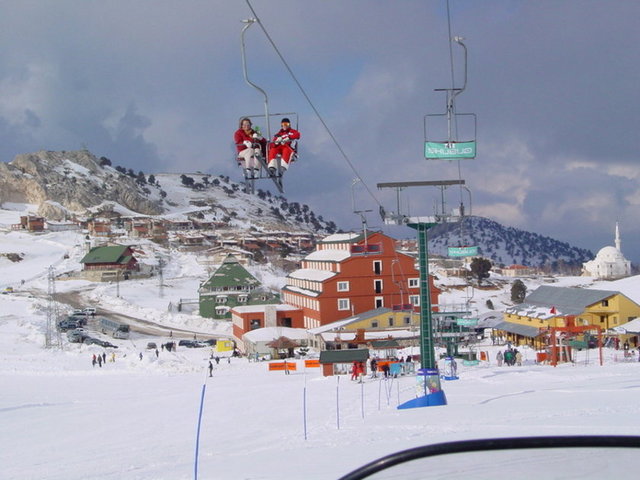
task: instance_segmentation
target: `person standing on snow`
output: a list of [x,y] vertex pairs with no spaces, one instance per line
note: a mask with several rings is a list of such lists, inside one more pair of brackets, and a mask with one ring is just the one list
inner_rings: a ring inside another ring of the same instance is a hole
[[357,361],[353,361],[351,371],[351,381],[353,381],[357,379],[358,371],[358,363]]
[[297,150],[297,140],[300,139],[300,132],[291,128],[289,118],[283,118],[281,122],[281,129],[275,134],[273,139],[269,146],[268,165],[269,171],[271,175],[277,175],[282,172],[277,172],[276,156],[281,155],[280,170],[287,170],[291,161],[293,161]]
[[257,157],[260,156],[265,157],[266,149],[266,140],[257,132],[252,127],[252,123],[250,119],[245,117],[241,119],[238,130],[234,134],[234,142],[236,146],[238,154],[237,159],[239,164],[244,170],[245,178],[258,178],[261,165]]
[[209,377],[213,377],[212,376],[213,365],[211,361],[209,360],[208,366],[209,372]]
[[501,367],[503,364],[504,357],[502,351],[498,351],[497,356],[496,354],[496,359],[499,367]]

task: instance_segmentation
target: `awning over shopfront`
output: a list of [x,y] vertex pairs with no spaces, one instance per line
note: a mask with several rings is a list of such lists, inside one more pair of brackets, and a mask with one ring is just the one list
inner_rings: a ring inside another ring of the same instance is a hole
[[534,338],[540,335],[540,329],[538,328],[504,321],[499,323],[493,327],[496,330],[500,330],[519,335],[531,338]]

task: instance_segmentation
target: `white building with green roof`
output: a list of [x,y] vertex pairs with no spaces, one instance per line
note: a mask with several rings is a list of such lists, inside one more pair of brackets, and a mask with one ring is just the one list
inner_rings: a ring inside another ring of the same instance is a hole
[[229,254],[218,269],[204,282],[200,286],[198,290],[199,298],[199,309],[201,317],[220,319],[231,319],[230,311],[234,306],[280,303],[279,294],[271,292],[263,288],[262,284],[242,266],[236,257]]

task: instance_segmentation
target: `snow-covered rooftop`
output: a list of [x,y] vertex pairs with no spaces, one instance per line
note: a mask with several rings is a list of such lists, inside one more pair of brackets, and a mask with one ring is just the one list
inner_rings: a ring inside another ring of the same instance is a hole
[[321,243],[342,242],[347,242],[356,238],[360,235],[355,233],[352,232],[348,233],[339,233],[330,235],[322,239]]
[[286,327],[265,327],[248,332],[244,334],[243,338],[253,342],[260,341],[270,341],[284,336],[293,340],[303,340],[309,337],[306,329],[298,329]]
[[323,250],[318,250],[309,254],[305,258],[306,261],[328,261],[339,262],[344,260],[350,257],[350,252],[345,250],[331,249],[327,249]]
[[240,313],[252,313],[265,312],[266,308],[275,306],[277,311],[286,311],[297,310],[298,307],[286,304],[272,304],[268,305],[262,304],[260,305],[255,305],[237,306],[233,308],[233,311]]
[[311,269],[299,269],[289,274],[290,278],[306,280],[317,281],[321,282],[333,277],[336,275],[336,272],[327,271],[323,270]]

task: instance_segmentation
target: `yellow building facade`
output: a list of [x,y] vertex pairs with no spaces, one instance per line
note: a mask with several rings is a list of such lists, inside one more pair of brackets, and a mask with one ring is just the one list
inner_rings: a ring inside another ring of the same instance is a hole
[[504,313],[503,322],[496,326],[496,330],[502,331],[507,338],[517,344],[528,344],[539,349],[544,343],[543,338],[536,338],[545,330],[552,327],[583,326],[593,325],[599,327],[604,332],[624,324],[640,316],[640,306],[620,292],[612,291],[542,286],[527,297],[523,304],[508,308]]

